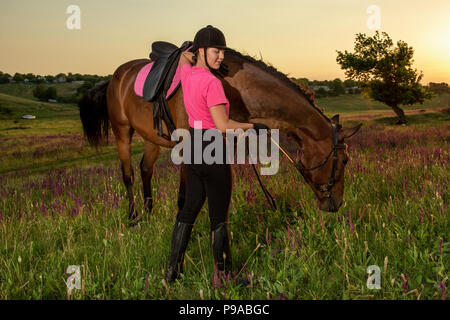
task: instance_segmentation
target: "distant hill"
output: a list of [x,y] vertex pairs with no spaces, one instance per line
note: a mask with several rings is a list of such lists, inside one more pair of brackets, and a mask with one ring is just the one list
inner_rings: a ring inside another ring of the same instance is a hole
[[11,120],[20,119],[24,115],[30,114],[36,116],[36,120],[27,120],[29,121],[33,121],[41,119],[58,118],[77,118],[79,113],[77,106],[71,105],[52,103],[43,102],[26,98],[19,97],[2,93],[0,93],[0,119],[4,120],[7,119]]

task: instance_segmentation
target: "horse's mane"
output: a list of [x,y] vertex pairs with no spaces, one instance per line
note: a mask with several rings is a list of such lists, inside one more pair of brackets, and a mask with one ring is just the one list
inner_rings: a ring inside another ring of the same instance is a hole
[[229,52],[239,58],[255,65],[268,72],[284,82],[305,97],[310,104],[326,119],[330,122],[330,119],[324,115],[322,111],[315,105],[314,100],[314,92],[306,88],[290,79],[287,75],[279,71],[274,67],[265,63],[261,60],[257,60],[250,56],[241,54],[241,53],[231,48],[227,48],[227,52]]

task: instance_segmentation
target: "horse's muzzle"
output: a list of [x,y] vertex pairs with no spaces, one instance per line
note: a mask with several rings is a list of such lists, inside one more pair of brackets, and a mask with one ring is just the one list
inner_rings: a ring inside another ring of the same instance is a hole
[[337,212],[342,204],[342,200],[337,200],[332,196],[329,198],[325,198],[320,202],[318,203],[319,207],[319,209],[324,211],[331,212]]

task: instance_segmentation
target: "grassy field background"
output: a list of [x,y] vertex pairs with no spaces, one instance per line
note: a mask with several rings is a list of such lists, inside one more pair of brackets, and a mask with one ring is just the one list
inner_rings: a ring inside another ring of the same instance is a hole
[[[279,209],[273,212],[268,206],[249,165],[233,165],[234,177],[232,202],[229,215],[234,270],[251,282],[247,287],[231,282],[218,289],[212,286],[213,260],[209,242],[209,225],[206,202],[195,224],[185,259],[185,274],[180,281],[168,286],[161,281],[167,264],[172,229],[177,211],[176,203],[180,169],[170,162],[170,150],[163,150],[157,162],[152,182],[154,205],[151,215],[146,214],[137,228],[128,228],[126,191],[122,181],[114,140],[98,154],[84,141],[77,106],[41,102],[33,99],[29,85],[9,84],[0,88],[0,299],[447,299],[449,280],[449,177],[450,114],[448,110],[406,116],[411,124],[405,127],[392,126],[394,114],[390,117],[345,121],[344,126],[363,122],[361,132],[348,142],[351,159],[346,170],[345,203],[336,214],[317,210],[312,192],[292,166],[283,157],[278,175],[261,178],[276,199]],[[336,114],[359,115],[389,108],[364,100],[359,94],[318,100],[328,116]],[[136,135],[132,149],[136,180],[134,187],[138,211],[143,207],[139,163],[143,149],[142,139]],[[68,291],[65,270],[70,265],[80,265],[82,289]],[[379,265],[381,272],[381,290],[371,290],[366,287],[369,265]],[[448,94],[409,109],[429,109],[450,107]],[[295,155],[295,146],[282,137],[281,144]],[[20,119],[23,114],[37,115],[35,120]],[[60,84],[66,95],[76,89]]]

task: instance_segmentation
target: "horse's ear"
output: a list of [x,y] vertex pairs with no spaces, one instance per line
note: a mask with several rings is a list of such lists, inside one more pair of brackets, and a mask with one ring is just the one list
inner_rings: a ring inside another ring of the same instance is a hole
[[335,115],[331,118],[331,120],[335,125],[337,125],[339,124],[339,114],[337,114]]
[[355,134],[359,131],[362,125],[362,123],[359,124],[353,127],[349,128],[343,128],[341,131],[341,132],[343,139],[347,139],[354,135]]

